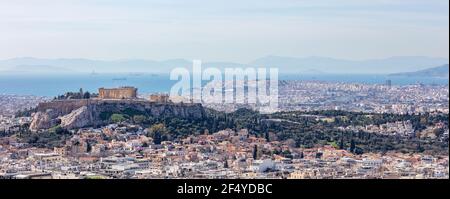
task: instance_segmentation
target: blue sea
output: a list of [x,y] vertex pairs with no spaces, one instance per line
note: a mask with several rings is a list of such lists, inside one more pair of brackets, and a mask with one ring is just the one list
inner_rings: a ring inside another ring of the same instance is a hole
[[[170,80],[169,75],[165,74],[156,75],[154,74],[83,74],[61,75],[24,75],[16,74],[12,75],[0,74],[0,94],[34,95],[51,97],[59,95],[69,91],[78,91],[81,87],[84,91],[97,92],[98,88],[103,87],[107,88],[111,87],[132,86],[137,87],[140,93],[147,93],[169,92],[171,87],[178,81]],[[396,77],[381,75],[294,75],[284,75],[280,74],[279,80],[299,80],[354,83],[377,84],[384,84],[387,80],[391,80],[393,85],[404,85],[421,83],[428,84],[449,85],[449,79],[439,78]]]

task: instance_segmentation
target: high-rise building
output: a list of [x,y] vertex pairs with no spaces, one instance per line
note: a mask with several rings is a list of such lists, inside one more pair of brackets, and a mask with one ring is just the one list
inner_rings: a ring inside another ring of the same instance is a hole
[[386,86],[389,88],[393,87],[392,86],[392,81],[390,80],[386,80]]

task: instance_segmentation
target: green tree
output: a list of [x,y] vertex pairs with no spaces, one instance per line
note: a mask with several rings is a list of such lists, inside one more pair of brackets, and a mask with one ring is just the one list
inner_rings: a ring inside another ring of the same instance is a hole
[[85,92],[83,96],[84,99],[90,99],[91,98],[91,94],[89,92]]
[[147,142],[144,142],[142,145],[142,147],[147,148],[149,146]]
[[79,95],[78,99],[84,98],[83,97],[84,93],[82,88],[80,88],[79,91],[78,95]]
[[350,148],[350,152],[354,152],[356,147],[355,141],[352,139],[351,141]]
[[360,155],[364,153],[364,150],[362,148],[356,147],[354,151],[355,154]]
[[160,132],[158,131],[154,133],[152,139],[153,137],[153,140],[154,144],[158,145],[161,144],[162,140],[162,137]]
[[148,130],[148,137],[152,137],[155,144],[161,144],[161,142],[167,140],[168,138],[168,134],[169,134],[167,129],[165,125],[161,123],[151,126]]
[[127,119],[123,116],[125,115],[119,114],[112,114],[110,118],[112,122],[116,123],[120,123],[125,121]]
[[147,117],[143,115],[137,115],[133,116],[133,121],[137,124],[143,124],[147,119]]
[[229,168],[228,161],[229,160],[225,159],[224,164],[224,168]]

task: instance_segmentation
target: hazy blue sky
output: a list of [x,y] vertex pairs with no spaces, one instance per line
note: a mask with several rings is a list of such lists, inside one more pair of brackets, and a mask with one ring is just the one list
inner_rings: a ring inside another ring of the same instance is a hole
[[246,62],[262,56],[277,55],[301,57],[310,56],[323,56],[352,59],[382,58],[391,56],[418,55],[449,58],[449,0],[263,0],[98,0],[0,0],[0,59],[28,56],[47,58],[74,57],[101,59],[143,58],[159,60],[177,58]]

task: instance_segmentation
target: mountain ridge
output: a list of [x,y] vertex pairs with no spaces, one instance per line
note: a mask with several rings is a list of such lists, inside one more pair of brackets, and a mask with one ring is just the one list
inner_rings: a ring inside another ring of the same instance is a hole
[[448,64],[440,66],[412,72],[399,73],[389,74],[392,76],[397,76],[416,77],[432,77],[445,78],[449,78],[449,64]]
[[[301,58],[269,55],[271,56],[262,57],[248,63],[223,62],[204,62],[202,67],[216,67],[222,69],[226,67],[278,67],[280,73],[299,74],[311,73],[312,70],[318,73],[341,74],[390,74],[410,72],[425,70],[431,67],[448,64],[448,59],[442,58],[436,58],[421,56],[400,56],[381,59],[353,60],[331,58],[314,56]],[[130,59],[108,60],[100,60],[77,58],[67,58],[47,59],[28,57],[20,57],[4,60],[0,60],[0,72],[11,72],[19,66],[36,67],[43,66],[54,69],[52,73],[68,71],[73,72],[88,73],[94,71],[100,73],[128,73],[132,72],[149,73],[167,73],[177,67],[183,67],[191,69],[193,63],[186,59],[171,59],[158,61],[147,59]]]

